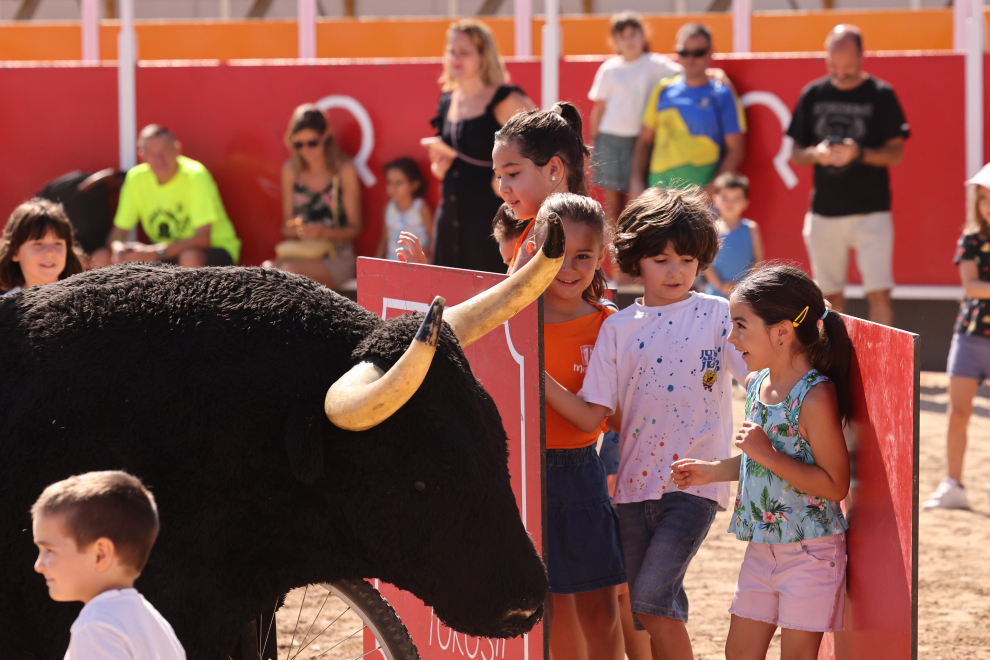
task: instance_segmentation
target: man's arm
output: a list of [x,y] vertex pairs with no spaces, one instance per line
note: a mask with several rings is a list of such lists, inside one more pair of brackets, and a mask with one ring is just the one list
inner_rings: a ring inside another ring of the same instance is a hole
[[631,179],[629,185],[629,198],[632,199],[639,196],[645,189],[648,166],[654,143],[655,132],[653,128],[643,126],[634,147],[631,166]]
[[719,167],[714,178],[723,173],[728,172],[738,172],[740,166],[745,156],[745,133],[738,133],[725,136],[725,146],[726,150]]
[[799,166],[804,166],[820,164],[825,164],[828,146],[824,141],[822,143],[804,147],[795,146],[792,151],[791,158],[792,163]]
[[188,249],[198,249],[205,250],[211,248],[211,225],[208,224],[197,228],[193,236],[185,239],[180,239],[170,243],[162,243],[152,246],[156,252],[156,257],[158,249],[164,249],[164,259],[176,259],[182,252]]
[[600,122],[605,110],[605,100],[596,100],[592,108],[590,117],[589,136],[590,142],[593,146],[598,136]]

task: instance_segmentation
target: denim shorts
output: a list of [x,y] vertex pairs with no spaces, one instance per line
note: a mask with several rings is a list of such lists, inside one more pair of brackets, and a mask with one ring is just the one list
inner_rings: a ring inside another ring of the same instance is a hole
[[990,339],[956,333],[952,337],[947,366],[947,372],[950,377],[962,377],[974,379],[981,383],[990,377]]
[[688,599],[682,584],[689,564],[707,535],[717,511],[717,503],[712,500],[680,492],[664,494],[661,499],[618,504],[620,527],[630,590],[630,597],[635,629],[644,630],[636,613],[688,622]]
[[579,449],[548,449],[546,455],[548,565],[550,594],[576,594],[619,585],[627,581],[619,534],[617,513],[610,503],[604,466],[594,445]]

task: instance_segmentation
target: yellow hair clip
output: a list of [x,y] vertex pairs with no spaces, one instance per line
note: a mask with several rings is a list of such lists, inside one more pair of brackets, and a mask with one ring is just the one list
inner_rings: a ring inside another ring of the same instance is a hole
[[792,323],[795,328],[799,326],[800,324],[805,318],[809,310],[807,305],[802,311],[796,318]]

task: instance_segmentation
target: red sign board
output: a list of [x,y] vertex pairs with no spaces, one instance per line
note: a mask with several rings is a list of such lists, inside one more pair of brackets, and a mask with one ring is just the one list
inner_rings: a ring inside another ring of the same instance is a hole
[[852,488],[844,504],[849,518],[847,596],[843,632],[825,636],[819,659],[912,660],[917,658],[918,583],[917,579],[919,431],[919,336],[850,317],[843,317],[855,351],[849,380],[852,397],[852,419],[847,426],[847,439],[853,460]]
[[[544,542],[543,432],[541,303],[537,301],[466,349],[465,353],[473,372],[497,404],[509,441],[509,466],[512,488],[525,526],[538,552],[543,554]],[[358,303],[386,319],[407,313],[425,311],[436,295],[444,296],[448,308],[460,303],[506,279],[504,275],[364,258],[360,258],[357,265]],[[377,587],[400,616],[424,660],[452,660],[456,658],[531,660],[542,660],[545,656],[543,624],[539,624],[527,635],[507,640],[469,637],[445,627],[427,606],[414,596],[387,584],[377,583]],[[365,634],[365,653],[376,648],[373,636]]]

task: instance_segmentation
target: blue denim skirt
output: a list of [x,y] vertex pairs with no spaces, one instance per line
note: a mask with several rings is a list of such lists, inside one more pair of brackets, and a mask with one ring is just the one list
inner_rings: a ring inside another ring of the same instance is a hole
[[618,515],[611,505],[608,493],[605,467],[598,455],[595,445],[579,449],[548,449],[546,455],[548,569],[551,594],[563,594],[581,593],[618,585],[627,582],[618,525]]

